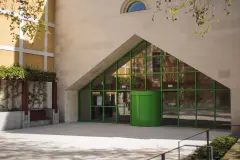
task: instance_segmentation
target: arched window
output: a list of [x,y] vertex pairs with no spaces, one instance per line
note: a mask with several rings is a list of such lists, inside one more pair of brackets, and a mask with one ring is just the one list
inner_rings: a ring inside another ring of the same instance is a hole
[[128,7],[127,12],[133,12],[137,11],[146,10],[146,6],[143,2],[138,1],[131,3]]

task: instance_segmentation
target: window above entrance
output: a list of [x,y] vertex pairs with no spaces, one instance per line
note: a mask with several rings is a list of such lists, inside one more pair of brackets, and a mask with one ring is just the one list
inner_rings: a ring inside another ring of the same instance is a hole
[[138,11],[146,10],[147,8],[145,1],[141,0],[126,0],[122,6],[121,11],[121,13],[135,12]]

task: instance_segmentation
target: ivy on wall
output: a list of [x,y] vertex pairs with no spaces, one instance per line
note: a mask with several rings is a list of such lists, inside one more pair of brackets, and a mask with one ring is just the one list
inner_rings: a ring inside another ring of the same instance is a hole
[[37,69],[35,69],[31,67],[23,67],[16,65],[9,67],[4,66],[0,66],[0,79],[17,80],[21,80],[38,81],[52,82],[56,81],[56,74],[55,72],[41,71]]

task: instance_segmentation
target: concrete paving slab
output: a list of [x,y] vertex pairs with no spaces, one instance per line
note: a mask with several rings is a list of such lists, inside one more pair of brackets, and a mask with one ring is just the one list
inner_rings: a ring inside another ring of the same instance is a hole
[[[173,148],[177,146],[177,142],[182,139],[205,130],[203,129],[185,128],[175,127],[134,127],[129,125],[123,124],[95,123],[66,123],[64,124],[60,124],[16,130],[6,131],[0,133],[0,159],[13,160],[46,160],[50,159],[63,160],[111,160],[115,159],[124,160],[145,160],[153,156]],[[201,145],[205,144],[206,136],[204,135],[200,135],[190,140],[186,141],[181,144],[192,144]],[[217,136],[224,135],[229,135],[231,131],[223,130],[215,130],[210,132],[211,139]],[[181,150],[182,155],[191,153],[196,148],[188,149],[190,148]],[[176,159],[175,153],[169,154],[170,159]]]

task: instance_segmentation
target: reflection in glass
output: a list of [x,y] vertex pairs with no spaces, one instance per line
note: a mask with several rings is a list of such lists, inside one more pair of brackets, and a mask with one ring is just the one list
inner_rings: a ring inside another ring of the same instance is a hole
[[133,89],[137,90],[141,90],[145,89],[145,76],[143,75],[136,75],[134,76],[133,74],[132,79],[132,89],[135,90]]
[[162,95],[163,107],[166,111],[168,108],[177,107],[177,92],[173,92],[173,91],[168,92],[164,91]]
[[92,117],[91,116],[92,120],[96,120],[101,121],[103,117],[103,107],[92,107],[92,115],[91,113]]
[[180,97],[179,96],[180,102],[180,108],[194,108],[195,106],[195,92],[193,91],[180,91],[179,95]]
[[178,111],[176,110],[164,110],[163,113],[163,125],[177,125],[178,123]]
[[116,90],[116,77],[114,76],[105,76],[105,82],[104,86],[105,90]]
[[220,83],[216,81],[216,88],[219,89],[229,89],[227,87]]
[[156,72],[160,72],[160,56],[155,56],[153,57],[147,57],[147,71],[148,73],[151,72],[149,73]]
[[116,121],[116,107],[104,107],[104,121]]
[[196,114],[196,110],[192,109],[191,110],[189,109],[182,109],[181,111],[180,109],[179,116],[180,125],[183,126],[194,126],[195,124]]
[[92,90],[102,90],[103,88],[103,76],[100,76],[96,78],[92,83]]
[[191,71],[195,71],[195,69],[187,64],[181,61],[179,61],[179,70],[180,72]]
[[214,124],[214,110],[198,110],[197,113],[197,125],[200,127],[212,127]]
[[130,75],[119,75],[118,78],[118,89],[121,90],[129,90],[130,88]]
[[197,73],[197,88],[202,89],[212,89],[213,87],[213,80],[209,77],[202,73],[198,72]]
[[157,90],[155,89],[159,90],[161,87],[161,74],[148,74],[147,77],[147,89],[152,90]]
[[222,110],[230,110],[231,106],[230,102],[231,104],[230,94],[230,90],[225,90],[227,91],[216,91],[216,108]]
[[132,61],[132,73],[144,73],[145,71],[145,58],[133,58]]
[[162,74],[163,85],[163,89],[177,89],[177,74],[175,73],[164,73],[166,74]]
[[118,74],[130,74],[130,64],[131,66],[130,61],[130,55],[128,55],[126,56],[120,60],[119,59],[118,66]]
[[95,106],[103,106],[103,93],[101,92],[92,92],[92,104],[93,108]]
[[130,92],[118,92],[118,112],[119,116],[118,118],[119,122],[125,123],[128,122],[129,124],[130,120]]
[[187,89],[194,89],[195,87],[195,73],[191,72],[184,72],[186,73],[181,73],[180,72],[179,77],[180,83],[179,81],[180,88]]
[[116,102],[117,98],[116,96],[116,92],[106,92],[104,98],[104,106],[116,106]]
[[214,109],[214,92],[212,91],[198,91],[197,94],[197,107],[200,108]]
[[129,107],[129,111],[130,109],[130,92],[118,92],[118,106],[125,106]]
[[164,56],[162,57],[163,61],[162,59],[163,63],[163,72],[177,72],[177,59],[175,57],[171,56]]
[[134,49],[133,49],[132,53],[132,57],[142,57],[146,55],[146,42],[143,42],[139,45]]
[[112,66],[108,68],[105,72],[105,75],[111,75],[116,74],[116,64],[113,64]]
[[230,126],[225,126],[231,124],[231,113],[230,109],[228,110],[217,110],[216,113],[216,126],[223,128],[223,127],[228,128],[230,128]]

